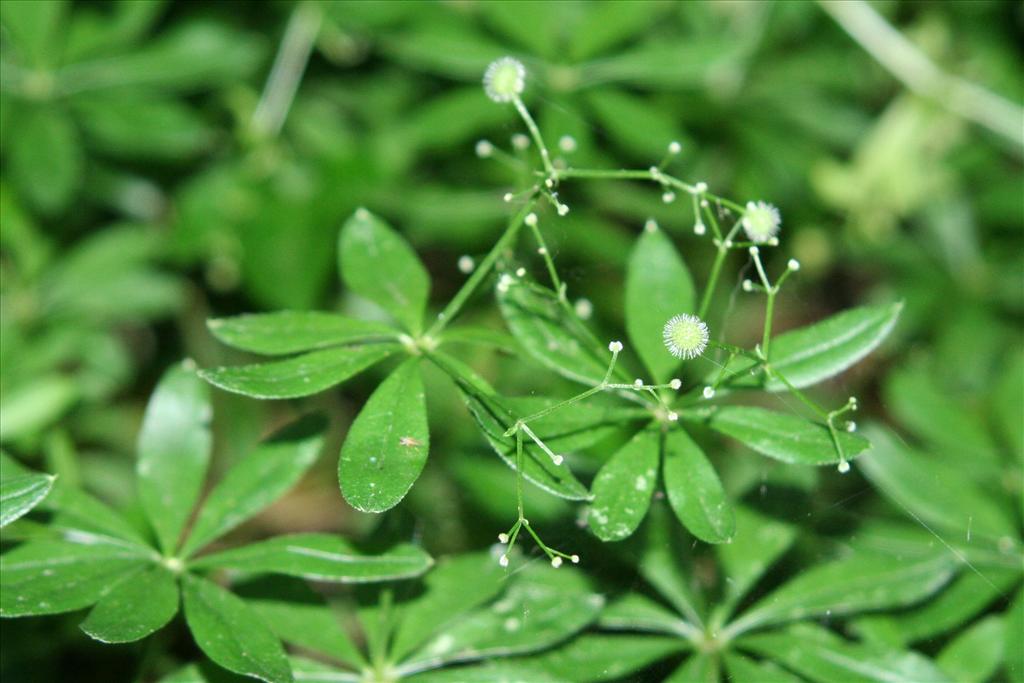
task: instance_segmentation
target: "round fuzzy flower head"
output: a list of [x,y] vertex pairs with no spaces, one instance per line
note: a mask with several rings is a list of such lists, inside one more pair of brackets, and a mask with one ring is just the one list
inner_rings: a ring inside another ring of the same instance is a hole
[[746,210],[742,219],[742,226],[749,239],[755,243],[766,243],[778,234],[781,224],[780,213],[776,207],[763,201],[747,202]]
[[511,57],[503,57],[494,61],[487,67],[483,79],[485,93],[494,101],[500,103],[510,102],[524,91],[526,71],[522,63]]
[[688,314],[679,314],[668,320],[663,328],[663,340],[670,353],[677,358],[692,359],[702,355],[707,346],[709,339],[709,329],[705,322],[696,316]]

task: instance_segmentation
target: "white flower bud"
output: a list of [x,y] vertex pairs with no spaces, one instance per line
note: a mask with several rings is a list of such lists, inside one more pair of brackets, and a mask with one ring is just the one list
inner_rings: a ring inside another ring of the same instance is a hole
[[473,258],[467,255],[463,255],[458,259],[457,266],[460,272],[467,274],[471,273],[475,267],[475,263]]
[[711,386],[705,386],[702,392],[703,397],[706,399],[712,399],[715,395],[715,389]]
[[524,223],[529,226],[536,226],[538,221],[537,217],[535,213],[531,212],[524,218]]
[[679,390],[681,388],[682,384],[681,380],[677,378],[673,378],[669,384],[671,389],[675,390]]
[[563,561],[561,557],[556,556],[551,559],[551,566],[557,569],[562,565]]
[[839,463],[837,467],[838,471],[842,474],[849,472],[850,468],[849,462],[844,460]]
[[530,139],[527,135],[520,133],[516,133],[511,138],[511,142],[514,148],[518,150],[524,150],[528,148],[530,144]]
[[619,341],[613,341],[609,343],[608,349],[613,353],[617,353],[623,351],[623,344]]
[[487,140],[481,140],[476,143],[475,150],[477,156],[481,158],[488,158],[493,154],[494,148],[492,143]]
[[563,135],[558,142],[559,149],[563,152],[568,153],[574,152],[577,148],[577,143],[574,137],[570,135]]
[[706,232],[706,227],[702,221],[698,220],[694,225],[694,233],[699,236],[703,236]]
[[787,264],[788,269],[792,271],[800,271],[800,264],[798,260],[794,259],[790,259]]
[[668,152],[673,155],[678,155],[681,151],[681,144],[677,141],[672,141],[668,147]]
[[667,191],[663,193],[662,198],[663,203],[668,204],[672,203],[676,198],[675,193],[671,191]]
[[508,535],[505,533],[501,533],[498,535],[498,539],[501,544],[507,544],[509,539]]
[[509,559],[507,554],[502,554],[499,558],[498,562],[501,567],[508,567],[509,563]]

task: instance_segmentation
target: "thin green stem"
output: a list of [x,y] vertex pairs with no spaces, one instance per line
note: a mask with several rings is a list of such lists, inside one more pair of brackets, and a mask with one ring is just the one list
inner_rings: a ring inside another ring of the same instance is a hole
[[435,337],[454,319],[458,316],[464,306],[480,285],[490,273],[502,252],[506,250],[515,240],[522,225],[526,215],[530,213],[536,204],[536,199],[532,198],[512,218],[503,234],[460,289],[438,316],[435,322],[427,332],[427,337]]
[[712,266],[707,284],[704,291],[698,313],[698,318],[705,319],[726,257],[728,253],[728,249],[724,248],[724,244],[720,243],[717,250]]
[[555,170],[551,162],[550,155],[537,126],[533,118],[519,96],[514,96],[513,102],[521,118],[522,118],[539,150],[540,155],[546,172],[549,177],[555,177]]
[[565,290],[556,270],[552,257],[538,225],[536,220],[529,225],[538,245],[538,251],[542,256],[552,282],[553,287],[558,294],[560,299],[565,299]]
[[297,5],[291,15],[264,89],[251,118],[251,128],[260,137],[272,137],[278,134],[284,123],[305,69],[321,26],[322,12],[315,3],[304,2]]

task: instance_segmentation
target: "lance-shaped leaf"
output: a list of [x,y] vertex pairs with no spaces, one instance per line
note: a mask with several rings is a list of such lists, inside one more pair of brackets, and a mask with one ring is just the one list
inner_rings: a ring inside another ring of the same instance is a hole
[[637,241],[628,261],[625,286],[626,326],[631,341],[639,356],[658,382],[665,382],[680,362],[666,350],[662,340],[663,327],[670,318],[679,313],[695,313],[695,292],[692,278],[688,269],[666,234],[651,223],[652,229],[645,229]]
[[[877,347],[894,328],[903,306],[902,301],[888,305],[859,307],[845,311],[806,327],[784,333],[772,340],[770,354],[771,367],[797,388],[807,387],[839,374],[861,360]],[[775,392],[788,390],[786,385],[777,379],[765,380],[762,374],[752,377],[746,370],[754,366],[753,362],[747,359],[735,359],[728,367],[729,373],[738,373],[730,385],[738,388],[760,386]]]
[[271,683],[289,683],[293,680],[290,668],[281,643],[259,615],[241,599],[209,580],[186,573],[183,579],[183,600],[186,620],[197,644],[211,660],[231,671]]
[[720,667],[718,659],[705,653],[698,652],[688,659],[670,675],[662,683],[718,683],[720,679]]
[[[817,465],[833,464],[839,462],[839,456],[829,430],[825,425],[812,422],[797,416],[753,407],[727,406],[714,411],[709,423],[712,428],[743,443],[759,453],[790,464]],[[841,430],[837,436],[847,459],[851,460],[870,446],[867,439]]]
[[55,513],[49,522],[49,527],[67,539],[82,543],[94,543],[98,542],[116,544],[127,542],[143,552],[151,552],[148,541],[125,519],[117,512],[85,492],[58,482],[50,496],[42,502],[41,508]]
[[416,254],[403,237],[377,216],[360,207],[342,227],[339,241],[340,273],[347,287],[357,294],[371,300],[386,310],[408,330],[419,335],[430,289],[429,275]]
[[697,630],[663,605],[639,593],[630,593],[612,603],[603,611],[599,620],[599,625],[606,629],[652,632],[687,637],[699,634]]
[[422,594],[410,600],[400,603],[399,621],[392,638],[390,652],[392,658],[398,662],[428,639],[430,635],[445,627],[468,611],[494,597],[506,584],[506,573],[489,553],[475,553],[444,558],[422,580],[424,586]]
[[[531,662],[542,667],[562,680],[577,683],[622,679],[656,662],[686,650],[689,646],[689,642],[677,637],[623,634],[619,635],[597,634],[586,634],[572,640],[565,645],[531,658]],[[631,676],[630,680],[640,680]]]
[[308,533],[280,536],[264,541],[200,557],[189,565],[203,568],[216,567],[236,570],[247,573],[275,573],[328,582],[356,583],[403,579],[420,575],[432,566],[432,558],[419,547],[406,544],[396,546],[381,554],[372,555],[361,552],[344,539],[326,534]]
[[736,511],[736,531],[734,542],[717,546],[715,550],[725,576],[725,595],[722,602],[727,610],[734,606],[783,553],[789,548],[796,536],[796,531],[792,526],[761,515],[744,506],[737,506]]
[[164,566],[154,566],[133,576],[117,585],[96,604],[80,627],[86,633],[97,640],[107,643],[124,643],[141,639],[166,625],[178,611],[179,595],[176,577]]
[[724,658],[729,676],[728,680],[734,683],[802,683],[802,679],[769,661],[757,661],[738,653],[727,653]]
[[1004,637],[1004,621],[997,616],[991,615],[973,624],[959,634],[941,650],[936,659],[937,666],[948,675],[951,680],[963,683],[982,683],[990,679],[999,667],[1000,663],[1003,659]]
[[599,384],[605,376],[610,358],[606,349],[599,353],[600,346],[588,337],[581,321],[566,311],[554,293],[527,282],[517,280],[506,287],[498,287],[497,294],[500,310],[510,330],[525,351],[538,362],[568,379],[587,384]]
[[372,394],[351,426],[341,451],[338,468],[340,486],[346,500],[356,509],[365,512],[382,512],[395,506],[403,499],[422,471],[429,451],[429,436],[425,395],[418,359],[410,359],[398,367]]
[[909,606],[927,597],[946,584],[956,572],[958,560],[949,553],[942,552],[895,562],[889,556],[861,554],[820,565],[805,571],[758,601],[726,629],[734,633],[740,633],[763,626],[828,614],[836,616],[871,610]]
[[148,404],[138,443],[137,477],[140,502],[164,552],[173,553],[177,546],[181,532],[199,496],[209,460],[212,440],[209,426],[211,411],[208,387],[197,377],[194,369],[184,363],[170,369],[165,373]]
[[[487,396],[468,386],[460,385],[467,406],[487,440],[495,451],[511,468],[516,469],[516,458],[517,452],[516,437],[503,434],[521,416],[516,416],[495,397]],[[530,439],[523,435],[523,477],[549,493],[571,500],[589,500],[589,492],[574,476],[565,461],[558,465]]]
[[703,608],[694,580],[686,571],[686,559],[684,553],[679,551],[683,545],[676,532],[678,527],[672,523],[667,509],[661,505],[655,505],[651,512],[651,518],[646,528],[643,548],[638,565],[641,575],[690,623],[695,626],[701,626],[703,622],[702,616]]
[[952,466],[947,462],[916,452],[898,441],[895,434],[879,426],[869,425],[865,432],[871,439],[873,446],[871,452],[859,461],[866,477],[885,495],[902,508],[926,523],[956,534],[956,538],[967,538],[969,532],[977,537],[993,539],[1017,537],[1016,524],[995,501],[989,491],[984,490],[969,478],[962,469]]
[[337,314],[314,311],[280,311],[264,314],[247,314],[234,317],[208,320],[207,325],[213,335],[222,342],[234,348],[265,355],[280,355],[314,350],[333,346],[374,341],[394,340],[397,336],[394,329],[382,323],[351,318]]
[[851,643],[820,627],[807,624],[799,624],[782,631],[746,636],[736,644],[741,648],[771,658],[812,681],[826,683],[841,681],[845,683],[890,683],[894,681],[927,681],[931,683],[945,683],[950,680],[928,659],[914,652],[904,652],[876,646]]
[[247,604],[260,614],[275,633],[284,641],[328,656],[358,670],[365,666],[364,658],[344,630],[338,615],[328,605],[321,596],[314,592],[305,581],[281,576],[265,576],[233,587],[234,592],[245,600]]
[[40,502],[51,490],[56,476],[30,471],[5,453],[0,452],[0,529],[26,514]]
[[0,616],[13,617],[60,613],[84,608],[96,602],[124,581],[136,574],[152,561],[152,557],[143,549],[133,546],[104,543],[78,543],[60,540],[41,539],[25,543],[0,556]]
[[282,399],[306,396],[317,393],[343,382],[396,351],[399,347],[393,344],[372,344],[356,346],[347,346],[318,350],[283,360],[259,364],[216,368],[201,370],[199,374],[203,379],[224,390],[258,399]]
[[289,490],[303,475],[315,461],[322,447],[325,422],[321,417],[311,415],[289,425],[258,445],[254,452],[234,465],[224,478],[212,491],[204,502],[198,517],[182,549],[182,554],[187,556],[236,527],[268,506]]
[[1011,601],[1006,614],[1004,628],[1004,668],[1008,678],[1013,683],[1019,683],[1024,680],[1024,587],[1021,587]]
[[658,478],[657,473],[661,435],[658,427],[649,427],[640,431],[628,442],[609,458],[599,471],[592,486],[593,500],[587,519],[591,529],[602,541],[616,541],[626,538],[634,532],[647,513]]
[[676,515],[686,528],[698,538],[709,543],[728,543],[735,532],[735,519],[732,507],[715,470],[698,445],[682,429],[673,429],[666,434],[663,467],[664,484],[669,502]]
[[498,602],[470,613],[438,633],[404,665],[411,669],[438,666],[447,662],[477,660],[494,656],[526,653],[554,645],[579,631],[597,617],[604,603],[602,595],[592,592],[585,577],[576,571],[531,565],[517,574],[516,579]]
[[[431,670],[415,675],[408,679],[409,683],[568,683],[568,680],[545,671],[531,658],[524,658],[514,660],[491,660],[480,664]],[[335,679],[324,678],[318,680],[313,678],[311,683],[334,683]]]

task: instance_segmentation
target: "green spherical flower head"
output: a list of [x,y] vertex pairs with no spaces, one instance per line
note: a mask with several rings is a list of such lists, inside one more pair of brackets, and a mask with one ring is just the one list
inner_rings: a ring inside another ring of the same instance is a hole
[[742,220],[743,229],[750,240],[756,243],[766,243],[778,234],[781,224],[781,219],[778,208],[768,203],[760,201],[756,203],[748,202]]
[[700,356],[706,348],[709,340],[709,330],[705,322],[696,316],[688,314],[681,314],[675,316],[666,322],[663,331],[663,340],[669,352],[677,358],[690,359]]
[[485,92],[494,102],[505,103],[510,102],[524,91],[526,71],[522,63],[511,57],[502,57],[489,65],[484,75],[483,82]]

